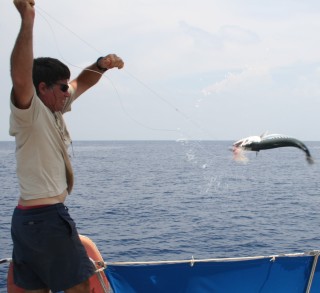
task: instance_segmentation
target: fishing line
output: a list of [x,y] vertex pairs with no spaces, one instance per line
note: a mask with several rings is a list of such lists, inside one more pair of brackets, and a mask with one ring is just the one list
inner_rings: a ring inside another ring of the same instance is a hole
[[[185,152],[187,161],[205,173],[209,163],[200,163],[197,157],[200,157],[194,149],[199,149],[203,151],[208,159],[210,157],[209,165],[213,165],[214,163],[212,159],[212,153],[207,150],[198,140],[194,140],[190,135],[183,133],[181,129],[163,129],[150,127],[139,121],[130,115],[123,104],[120,94],[110,78],[100,73],[93,70],[75,65],[65,59],[59,47],[55,32],[52,26],[45,16],[38,11],[38,12],[48,25],[52,33],[57,50],[62,59],[68,64],[76,68],[95,72],[101,74],[104,78],[108,79],[115,91],[123,112],[133,121],[137,124],[147,129],[158,131],[177,132],[184,138],[175,140],[182,146],[188,147],[188,150]],[[191,123],[197,128],[205,132],[201,126],[171,103],[160,95],[134,75],[127,70],[124,70],[129,76],[148,90],[156,97],[166,104],[185,119]],[[204,175],[203,176],[207,183],[204,192],[208,193],[213,190],[216,191],[224,186],[221,182],[220,176],[214,175]],[[92,49],[101,55],[103,55],[103,53],[66,26],[57,20],[38,6],[38,10],[40,10],[54,21]]]
[[[149,86],[141,80],[127,70],[126,68],[121,69],[129,76],[144,87],[156,97],[164,103],[171,108],[199,130],[211,137],[213,136],[211,134],[204,130],[202,126],[191,118],[170,102],[159,94]],[[96,72],[103,76],[101,77],[107,78],[110,82],[114,89],[121,104],[121,106],[125,113],[127,115],[135,122],[141,126],[145,127],[145,128],[158,131],[179,132],[179,129],[166,129],[154,128],[146,125],[134,118],[126,111],[121,99],[120,95],[110,78],[104,75],[99,72]],[[82,42],[84,43],[93,50],[97,52],[97,53],[101,55],[105,54],[96,48],[91,44],[85,40],[72,30],[45,11],[38,6],[36,8],[45,14],[62,27],[68,31],[72,34]],[[59,54],[64,61],[68,64],[76,68],[95,72],[96,71],[85,68],[80,67],[71,63],[65,59],[58,45],[58,41],[52,26],[44,16],[38,10],[39,13],[49,26],[50,29],[54,37],[55,45]]]
[[[80,37],[80,36],[65,25],[48,13],[40,7],[39,6],[35,6],[37,10],[41,10],[37,12],[45,19],[45,21],[50,25],[52,32],[53,30],[50,24],[46,18],[45,18],[43,14],[40,13],[40,11],[45,14],[55,22],[68,31],[75,36],[89,47],[95,51],[100,54],[104,54],[101,52],[84,39]],[[55,40],[57,41],[56,38]]]
[[[54,30],[52,26],[42,13],[44,13],[58,24],[78,38],[79,40],[83,42],[88,46],[99,54],[104,56],[104,54],[82,38],[80,36],[70,29],[39,7],[37,7],[38,11],[40,8],[41,14],[39,10],[38,13],[44,20],[48,25],[52,33],[54,40],[55,45],[58,52],[62,60],[69,65],[76,68],[83,70],[94,72],[101,75],[102,78],[108,79],[111,85],[114,90],[119,101],[121,107],[124,113],[133,121],[137,124],[147,129],[155,131],[174,132],[179,132],[179,129],[168,129],[151,127],[139,121],[132,116],[126,109],[117,88],[111,79],[107,76],[100,72],[86,68],[81,67],[76,65],[65,59],[58,45],[58,41]],[[136,80],[139,80],[135,77],[127,71],[128,75],[129,75]],[[140,81],[141,85],[143,83]],[[148,87],[145,85],[146,89]],[[150,91],[152,89],[148,88]],[[153,92],[155,95],[157,93]]]
[[[100,72],[72,64],[70,61],[65,59],[58,45],[58,40],[57,40],[55,32],[52,26],[48,20],[46,19],[42,13],[44,13],[49,17],[53,19],[54,21],[74,35],[88,46],[101,55],[103,55],[103,54],[89,43],[83,39],[77,34],[57,20],[50,15],[42,9],[37,6],[38,10],[42,10],[37,13],[42,17],[49,27],[52,33],[57,51],[60,56],[60,57],[64,62],[73,67],[83,70],[94,72],[101,75],[102,78],[108,79],[116,94],[121,107],[124,113],[132,120],[136,123],[145,128],[153,130],[161,130],[163,129],[158,129],[152,128],[143,124],[139,121],[137,120],[128,113],[125,108],[120,95],[116,87],[110,78],[104,75]],[[169,131],[171,130],[167,130],[165,131]]]
[[128,75],[139,83],[144,87],[150,91],[155,96],[165,103],[166,104],[183,117],[197,128],[205,133],[206,133],[202,127],[196,122],[183,112],[181,111],[175,106],[167,100],[165,99],[155,91],[142,81],[132,74],[126,70],[125,70]]
[[[73,67],[83,70],[91,71],[100,74],[104,78],[108,79],[115,92],[120,104],[123,111],[130,119],[140,126],[150,130],[157,131],[176,132],[188,139],[177,139],[176,142],[182,142],[182,145],[186,146],[190,146],[190,141],[205,153],[207,158],[211,158],[213,154],[203,147],[199,140],[194,140],[190,135],[184,134],[180,128],[174,129],[167,129],[157,128],[151,127],[139,121],[129,114],[124,105],[121,98],[120,94],[111,79],[107,76],[99,72],[73,64],[69,61],[65,59],[58,45],[58,41],[54,30],[52,26],[48,20],[45,15],[51,19],[78,39],[100,55],[104,55],[105,54],[96,48],[91,44],[85,40],[72,30],[41,8],[42,7],[37,6],[37,10],[39,14],[44,20],[48,25],[52,33],[57,51],[63,61]],[[213,136],[203,129],[199,124],[173,104],[164,98],[155,91],[149,86],[126,69],[122,69],[125,73],[154,95],[156,97],[168,106],[203,133],[209,135],[210,137]],[[208,164],[206,163],[202,164],[195,160],[196,155],[194,152],[192,157],[190,154],[195,151],[191,149],[186,154],[188,162],[191,162],[203,170],[207,169]],[[217,182],[219,176],[210,176],[208,185],[205,192],[208,193],[214,183],[220,186],[221,184]],[[212,159],[209,159],[210,165],[214,163]],[[188,142],[186,145],[186,140]]]

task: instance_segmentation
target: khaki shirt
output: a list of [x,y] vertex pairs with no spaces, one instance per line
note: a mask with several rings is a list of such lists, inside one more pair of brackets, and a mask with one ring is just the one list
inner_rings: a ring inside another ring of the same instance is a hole
[[9,131],[10,135],[15,137],[16,147],[17,174],[20,190],[20,197],[25,200],[45,198],[53,197],[63,193],[67,188],[69,195],[73,185],[73,173],[67,150],[71,142],[70,136],[67,130],[62,114],[71,110],[72,97],[74,91],[70,87],[71,96],[67,101],[63,111],[53,113],[42,102],[35,92],[29,109],[18,109],[11,101],[10,129]]

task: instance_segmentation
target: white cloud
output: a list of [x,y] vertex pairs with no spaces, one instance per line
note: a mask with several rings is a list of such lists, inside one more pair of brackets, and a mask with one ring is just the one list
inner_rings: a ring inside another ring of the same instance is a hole
[[228,72],[224,79],[206,87],[201,92],[206,96],[213,94],[219,94],[225,92],[240,92],[246,89],[251,89],[255,90],[263,84],[271,84],[271,78],[269,73],[269,69],[264,67],[249,67],[238,73]]
[[194,46],[203,48],[208,49],[221,49],[223,46],[223,38],[215,34],[208,32],[203,29],[196,27],[190,25],[183,21],[181,21],[180,24],[182,31],[192,38],[193,42],[194,42]]
[[259,36],[254,32],[248,29],[235,25],[224,25],[226,26],[222,26],[219,30],[218,35],[220,35],[223,40],[237,43],[246,44],[251,44],[258,43],[260,40]]

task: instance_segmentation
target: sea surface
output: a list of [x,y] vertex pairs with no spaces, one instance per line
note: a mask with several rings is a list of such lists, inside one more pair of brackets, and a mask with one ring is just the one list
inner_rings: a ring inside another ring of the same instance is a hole
[[[75,175],[75,187],[66,204],[77,225],[79,233],[90,237],[97,245],[106,262],[176,260],[229,257],[238,257],[302,252],[320,249],[320,142],[305,142],[316,162],[311,166],[306,161],[304,152],[296,148],[287,148],[245,153],[248,159],[247,163],[235,161],[230,150],[232,141],[180,141],[77,141],[73,143],[72,159]],[[0,142],[0,259],[11,257],[12,245],[10,235],[11,214],[16,204],[19,193],[15,170],[14,142]],[[8,265],[3,263],[0,267],[0,293],[6,292],[5,282]]]

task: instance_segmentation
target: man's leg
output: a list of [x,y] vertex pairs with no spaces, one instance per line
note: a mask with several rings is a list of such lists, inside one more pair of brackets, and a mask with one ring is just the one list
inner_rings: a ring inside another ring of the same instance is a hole
[[25,290],[25,293],[48,293],[51,291],[48,289],[41,289],[37,290]]
[[77,285],[73,287],[66,290],[65,289],[65,293],[90,293],[90,286],[89,279],[85,281],[84,282]]

